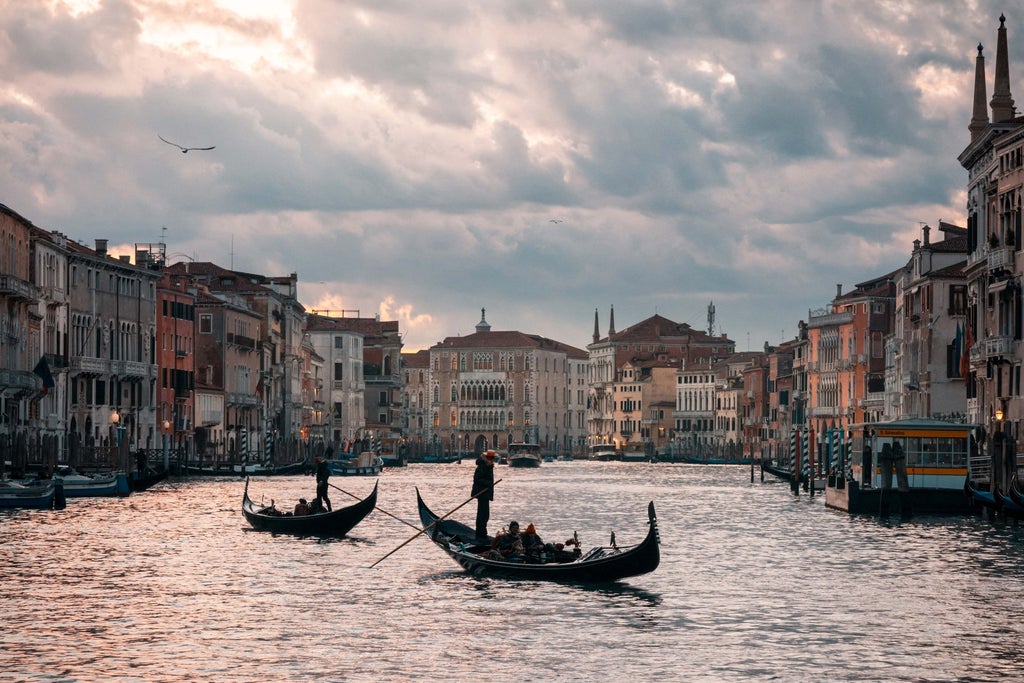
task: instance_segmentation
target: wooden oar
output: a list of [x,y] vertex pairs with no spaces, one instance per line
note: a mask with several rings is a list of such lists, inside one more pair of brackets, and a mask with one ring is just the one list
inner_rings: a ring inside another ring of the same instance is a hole
[[417,538],[420,534],[424,534],[432,528],[439,522],[443,520],[495,486],[503,480],[499,479],[490,486],[474,495],[447,513],[438,517],[430,524],[422,529],[400,545],[370,565],[370,569],[374,567],[385,559],[404,547]]
[[[375,509],[412,528],[419,530],[418,526],[407,521],[375,505]],[[328,485],[337,490],[357,500],[363,500],[360,497],[328,482]]]

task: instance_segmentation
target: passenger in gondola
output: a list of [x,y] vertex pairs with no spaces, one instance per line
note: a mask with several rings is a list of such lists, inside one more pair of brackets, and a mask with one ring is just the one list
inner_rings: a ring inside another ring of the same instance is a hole
[[320,514],[326,512],[326,508],[324,507],[322,502],[318,499],[314,499],[309,505],[309,514]]
[[523,532],[521,536],[524,556],[527,562],[534,563],[540,563],[544,561],[542,554],[546,552],[545,544],[536,531],[534,524],[530,523]]
[[518,522],[514,521],[510,521],[507,530],[497,535],[492,542],[492,547],[490,553],[491,558],[496,559],[510,561],[522,561],[524,549]]
[[295,506],[293,513],[294,516],[306,516],[311,514],[310,507],[305,498],[300,498],[299,502]]

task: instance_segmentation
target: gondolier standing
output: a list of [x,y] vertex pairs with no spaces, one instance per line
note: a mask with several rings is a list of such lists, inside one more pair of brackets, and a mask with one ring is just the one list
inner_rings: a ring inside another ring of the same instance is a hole
[[472,495],[477,498],[476,537],[480,539],[487,538],[487,525],[490,513],[490,502],[493,498],[494,476],[494,464],[497,453],[488,449],[478,456],[473,478]]
[[322,457],[316,456],[316,479],[317,485],[316,494],[316,501],[322,500],[329,512],[332,510],[331,502],[328,495],[328,491],[330,472],[328,464]]

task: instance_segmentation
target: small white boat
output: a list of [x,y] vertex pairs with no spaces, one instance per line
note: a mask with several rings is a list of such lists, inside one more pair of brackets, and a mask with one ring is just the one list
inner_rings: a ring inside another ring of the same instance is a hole
[[122,472],[103,474],[90,475],[79,473],[70,467],[61,467],[53,477],[62,483],[65,497],[91,497],[114,496],[127,496],[130,492],[126,475]]

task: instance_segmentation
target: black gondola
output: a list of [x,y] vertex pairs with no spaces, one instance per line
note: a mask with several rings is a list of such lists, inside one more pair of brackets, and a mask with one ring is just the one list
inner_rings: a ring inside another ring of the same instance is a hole
[[649,528],[645,539],[635,546],[619,547],[613,545],[594,548],[570,562],[530,563],[491,559],[477,554],[489,550],[489,545],[475,538],[474,529],[453,520],[441,520],[426,506],[417,488],[417,503],[421,522],[431,539],[466,571],[475,575],[585,583],[610,582],[655,571],[660,562],[660,541],[653,500],[648,506]]
[[319,536],[344,536],[370,513],[376,506],[378,482],[369,496],[353,505],[328,512],[296,516],[289,513],[284,514],[274,511],[273,503],[269,506],[259,506],[248,497],[248,479],[247,477],[242,506],[242,513],[254,529],[289,534]]
[[1011,500],[1024,508],[1024,498],[1019,488],[1019,482],[1018,478],[1015,474],[1011,479],[1008,489],[1008,494]]

